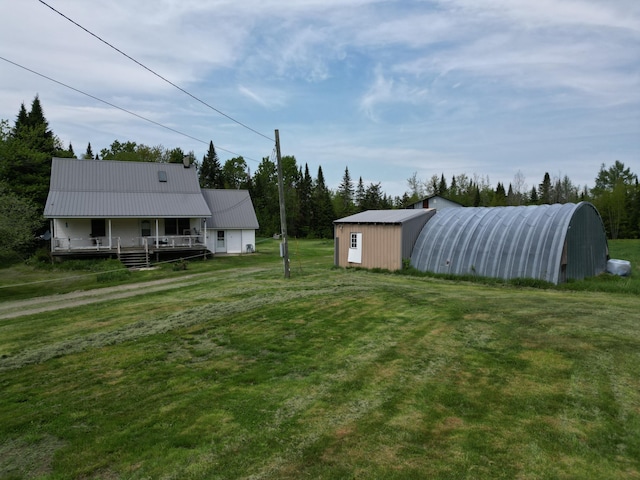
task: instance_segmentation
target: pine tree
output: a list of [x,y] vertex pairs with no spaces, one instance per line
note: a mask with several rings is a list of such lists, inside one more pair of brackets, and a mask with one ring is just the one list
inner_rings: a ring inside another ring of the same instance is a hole
[[314,235],[319,238],[331,238],[333,235],[333,220],[335,220],[335,214],[333,210],[333,204],[331,200],[331,194],[326,186],[321,165],[318,169],[318,173],[313,193],[314,216],[313,231]]
[[221,165],[213,143],[211,140],[209,146],[207,153],[203,158],[199,171],[199,180],[201,188],[210,188],[217,189],[224,188]]
[[87,148],[83,158],[86,159],[93,159],[93,153],[90,142],[89,142],[87,146]]
[[355,193],[355,204],[358,211],[361,212],[365,210],[364,206],[365,194],[365,189],[362,177],[359,177],[358,185],[357,185]]
[[338,188],[337,194],[338,200],[338,209],[337,213],[338,217],[345,217],[350,215],[355,211],[354,200],[354,189],[348,168],[346,166],[342,181]]
[[544,176],[543,181],[539,186],[538,196],[539,198],[539,204],[552,204],[552,188],[550,176],[546,171]]
[[51,159],[57,151],[62,149],[59,141],[48,128],[48,123],[43,113],[38,96],[33,99],[31,110],[27,112],[22,103],[14,126],[4,145],[5,152],[0,160],[0,181],[5,181],[13,193],[34,202],[39,211],[43,211],[48,193],[51,168]]
[[440,181],[438,185],[438,189],[437,194],[441,196],[446,196],[448,192],[448,189],[446,181],[446,180],[443,173],[441,177]]
[[313,234],[312,229],[314,212],[313,199],[313,180],[309,171],[308,164],[305,163],[305,168],[304,173],[299,172],[300,182],[297,191],[298,191],[299,213],[297,224],[299,232],[302,237],[308,237]]

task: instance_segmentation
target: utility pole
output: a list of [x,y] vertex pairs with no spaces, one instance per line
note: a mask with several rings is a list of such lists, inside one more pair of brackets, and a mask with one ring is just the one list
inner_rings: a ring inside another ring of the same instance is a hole
[[290,278],[290,264],[288,250],[285,201],[281,159],[279,135],[278,129],[275,130],[277,165],[278,184],[281,227],[281,254],[283,258],[284,270],[284,278]]

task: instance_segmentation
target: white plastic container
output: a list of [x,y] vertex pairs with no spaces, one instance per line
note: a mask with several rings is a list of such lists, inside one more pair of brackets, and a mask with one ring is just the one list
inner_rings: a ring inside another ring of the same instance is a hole
[[627,276],[631,274],[631,264],[629,261],[616,259],[610,259],[607,263],[607,271],[608,273],[620,276]]

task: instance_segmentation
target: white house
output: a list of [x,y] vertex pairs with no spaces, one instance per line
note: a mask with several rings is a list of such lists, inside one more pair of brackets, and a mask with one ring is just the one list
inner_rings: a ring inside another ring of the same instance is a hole
[[[224,210],[237,202],[238,190],[219,190],[212,205],[217,212],[213,212],[206,198],[209,194],[200,189],[196,169],[191,165],[159,163],[86,160],[53,158],[49,194],[43,215],[50,221],[52,255],[56,256],[85,254],[90,255],[120,256],[128,252],[144,252],[148,264],[149,254],[165,252],[179,253],[217,251],[209,248],[210,243],[207,237],[208,227],[235,210]],[[243,214],[232,227],[242,230],[253,230],[253,238],[247,233],[245,243],[255,245],[255,230],[258,226],[248,192],[244,192]],[[246,225],[242,223],[250,210],[254,215]]]
[[206,218],[205,225],[205,243],[208,250],[214,253],[251,253],[255,251],[255,232],[259,227],[259,225],[248,190],[203,189],[202,193],[212,215]]
[[459,208],[464,206],[454,201],[450,200],[438,195],[432,195],[419,200],[406,208],[411,209],[415,209],[430,208],[438,210],[442,210],[448,208]]

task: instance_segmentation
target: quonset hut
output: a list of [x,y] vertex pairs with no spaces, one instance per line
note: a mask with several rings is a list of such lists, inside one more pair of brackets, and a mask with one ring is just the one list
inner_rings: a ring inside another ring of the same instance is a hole
[[539,279],[556,284],[572,279],[581,279],[605,272],[608,255],[608,248],[605,229],[599,213],[591,203],[582,202],[577,204],[560,204],[535,206],[454,208],[439,211],[427,222],[417,239],[411,257],[411,266],[422,271],[463,275],[469,274],[506,279],[521,278]]

